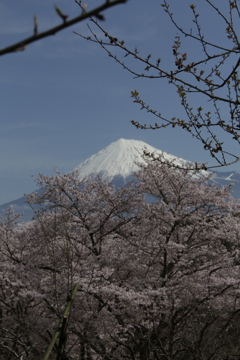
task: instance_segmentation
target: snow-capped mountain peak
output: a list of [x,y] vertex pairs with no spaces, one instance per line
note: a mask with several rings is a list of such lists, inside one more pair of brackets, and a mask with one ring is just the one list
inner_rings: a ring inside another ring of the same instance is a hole
[[152,153],[156,156],[162,155],[164,159],[172,161],[177,165],[182,166],[188,164],[189,162],[183,159],[174,156],[153,147],[142,141],[134,140],[119,139],[90,157],[72,170],[77,171],[79,179],[86,178],[90,176],[100,176],[106,181],[110,182],[120,176],[126,182],[133,173],[138,171],[138,167],[135,162],[144,163],[142,156],[145,150],[148,153]]

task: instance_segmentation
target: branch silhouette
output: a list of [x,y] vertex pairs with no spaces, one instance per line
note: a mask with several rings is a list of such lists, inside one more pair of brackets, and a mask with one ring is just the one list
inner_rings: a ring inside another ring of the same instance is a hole
[[[238,151],[233,150],[232,143],[240,146],[240,78],[239,74],[240,58],[240,41],[236,30],[240,13],[240,7],[237,1],[228,0],[224,8],[220,10],[215,6],[212,0],[205,0],[206,4],[211,11],[217,25],[217,30],[225,32],[225,37],[218,37],[212,38],[210,32],[202,29],[205,14],[199,5],[190,5],[190,13],[189,18],[195,25],[188,30],[188,26],[180,27],[181,20],[172,2],[165,0],[161,5],[177,32],[171,48],[173,59],[172,65],[162,49],[163,60],[167,60],[167,66],[158,54],[141,54],[137,47],[128,46],[125,41],[110,33],[94,19],[91,19],[93,26],[88,26],[91,36],[86,36],[75,32],[75,34],[86,40],[97,44],[106,52],[107,56],[111,58],[136,78],[161,80],[165,79],[178,95],[180,105],[184,108],[185,115],[181,117],[169,115],[162,115],[161,111],[153,107],[144,100],[136,89],[130,92],[134,102],[143,110],[157,118],[157,122],[143,123],[134,120],[130,122],[138,129],[144,129],[159,130],[167,127],[180,128],[187,132],[202,144],[203,149],[207,151],[215,163],[207,168],[222,167],[234,164],[240,160]],[[196,166],[205,169],[205,163]],[[195,53],[191,52],[193,43],[195,47]],[[199,6],[201,13],[196,12]],[[94,26],[100,31],[96,32]]]
[[90,17],[94,17],[94,16],[100,20],[104,20],[104,16],[99,13],[109,8],[117,5],[122,3],[126,3],[128,0],[116,0],[112,1],[106,0],[104,4],[88,12],[81,7],[81,1],[74,0],[82,9],[82,11],[80,15],[67,21],[68,15],[63,14],[59,8],[55,6],[56,13],[63,19],[63,23],[48,30],[38,33],[38,23],[37,18],[38,17],[34,16],[34,20],[33,35],[7,47],[0,49],[0,56],[10,53],[15,52],[22,51],[26,49],[28,45],[39,40],[55,34],[62,30],[66,29],[66,28],[82,21]]

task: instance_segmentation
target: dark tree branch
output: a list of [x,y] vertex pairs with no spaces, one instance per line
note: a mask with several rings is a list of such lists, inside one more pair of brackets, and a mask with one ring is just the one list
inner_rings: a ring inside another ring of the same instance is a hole
[[[98,7],[88,12],[84,11],[78,16],[72,19],[67,21],[66,18],[67,16],[62,14],[63,23],[44,32],[38,33],[38,27],[37,18],[38,17],[34,16],[34,35],[31,36],[21,41],[0,50],[0,56],[8,53],[25,50],[28,45],[41,39],[49,36],[54,35],[60,31],[66,28],[82,21],[90,17],[94,16],[98,18],[100,17],[104,19],[100,13],[105,10],[116,5],[127,2],[127,0],[115,0],[113,1],[105,1],[105,3]],[[79,5],[80,5],[80,2],[74,1]]]

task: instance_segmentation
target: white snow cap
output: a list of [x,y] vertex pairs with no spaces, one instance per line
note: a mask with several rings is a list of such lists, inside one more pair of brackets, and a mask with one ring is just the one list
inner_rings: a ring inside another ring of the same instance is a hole
[[130,176],[139,169],[135,162],[144,162],[142,157],[144,150],[149,153],[153,153],[157,156],[162,155],[167,160],[174,161],[175,164],[181,166],[191,163],[188,161],[169,154],[161,150],[155,148],[142,141],[134,140],[119,139],[90,157],[72,170],[74,171],[78,171],[78,176],[80,180],[86,177],[99,175],[101,177],[106,181],[111,182],[115,177],[120,176],[125,178]]

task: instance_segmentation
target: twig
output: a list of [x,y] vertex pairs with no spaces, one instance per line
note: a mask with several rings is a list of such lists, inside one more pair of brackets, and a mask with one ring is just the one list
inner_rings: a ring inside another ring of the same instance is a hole
[[112,1],[107,1],[102,5],[88,12],[84,12],[80,15],[72,19],[67,21],[67,20],[62,23],[62,24],[40,33],[37,33],[35,30],[33,35],[23,40],[5,48],[1,49],[0,50],[0,56],[5,54],[14,52],[26,49],[27,45],[28,45],[41,39],[47,37],[51,35],[55,35],[58,32],[65,29],[66,28],[82,21],[90,17],[99,15],[99,13],[111,7],[122,3],[126,3],[128,1],[126,0],[116,0]]

